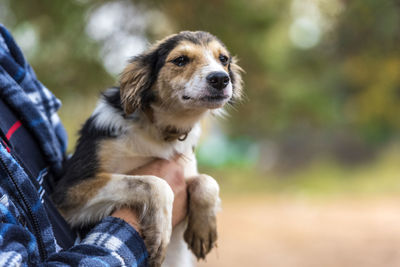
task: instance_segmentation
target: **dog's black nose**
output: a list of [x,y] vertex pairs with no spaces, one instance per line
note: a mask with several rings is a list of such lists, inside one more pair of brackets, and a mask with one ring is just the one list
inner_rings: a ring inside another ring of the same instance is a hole
[[228,75],[224,72],[212,72],[206,77],[207,81],[213,88],[221,90],[227,86],[230,80]]

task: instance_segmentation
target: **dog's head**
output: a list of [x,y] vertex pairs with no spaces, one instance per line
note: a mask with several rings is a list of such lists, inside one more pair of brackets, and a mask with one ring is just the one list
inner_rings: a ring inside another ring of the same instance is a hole
[[235,58],[231,56],[224,44],[214,36],[206,32],[192,32],[186,31],[168,37],[160,41],[147,51],[131,60],[130,64],[123,71],[120,82],[121,100],[125,112],[129,114],[139,109],[145,109],[155,104],[167,109],[186,110],[201,110],[222,108],[227,102],[231,103],[240,98],[242,89],[241,69],[236,63]]

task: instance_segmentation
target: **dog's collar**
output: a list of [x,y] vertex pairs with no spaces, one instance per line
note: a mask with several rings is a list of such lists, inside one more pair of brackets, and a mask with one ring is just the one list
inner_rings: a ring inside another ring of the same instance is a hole
[[[161,130],[162,134],[163,141],[170,142],[178,140],[181,141],[187,140],[186,139],[191,129],[182,131],[173,126],[168,126]],[[143,110],[147,117],[150,121],[152,123],[154,123],[154,114],[153,110],[150,107]]]
[[182,141],[186,140],[187,137],[191,129],[190,129],[186,131],[182,131],[173,126],[166,126],[162,132],[163,140],[167,142],[169,142],[177,140]]

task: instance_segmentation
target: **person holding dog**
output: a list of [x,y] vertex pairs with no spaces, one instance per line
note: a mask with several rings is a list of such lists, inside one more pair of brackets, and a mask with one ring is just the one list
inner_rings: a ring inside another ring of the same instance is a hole
[[[42,265],[61,266],[101,266],[147,266],[147,255],[146,248],[140,235],[140,224],[139,219],[133,210],[127,207],[114,211],[113,214],[91,228],[81,240],[77,239],[75,231],[71,229],[54,206],[49,197],[59,176],[62,172],[63,163],[66,159],[66,152],[67,139],[65,131],[56,112],[61,105],[58,99],[38,81],[33,70],[26,60],[8,30],[0,24],[0,198],[0,266],[18,266],[22,265],[35,266]],[[182,168],[177,162],[158,159],[140,168],[139,174],[149,174],[163,177],[171,186],[175,194],[173,213],[173,225],[177,225],[186,215],[187,192]]]

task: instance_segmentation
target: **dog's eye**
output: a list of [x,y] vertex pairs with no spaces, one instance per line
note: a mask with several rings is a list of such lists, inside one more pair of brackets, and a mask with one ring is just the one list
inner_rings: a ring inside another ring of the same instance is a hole
[[228,64],[228,60],[229,60],[227,56],[223,55],[220,55],[219,58],[220,61],[224,66]]
[[173,63],[178,66],[181,67],[185,65],[189,62],[189,58],[186,56],[180,56],[178,57],[173,60],[172,59],[172,63]]

